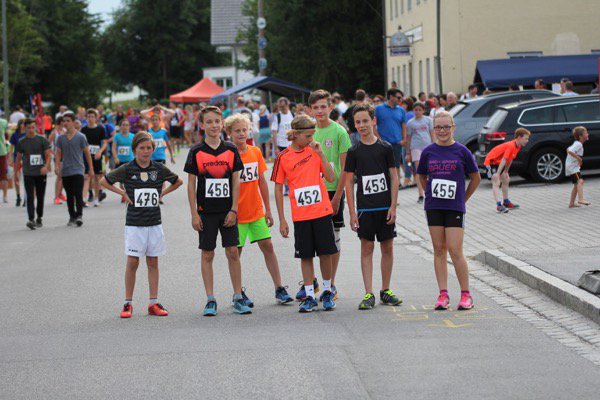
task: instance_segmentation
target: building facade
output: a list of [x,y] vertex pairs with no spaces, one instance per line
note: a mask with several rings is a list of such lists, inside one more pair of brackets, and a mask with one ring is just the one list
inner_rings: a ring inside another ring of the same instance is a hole
[[[600,0],[383,0],[385,4],[385,21],[387,41],[386,71],[388,88],[394,80],[405,93],[415,95],[420,92],[465,92],[468,85],[474,82],[476,63],[480,60],[522,57],[600,53],[600,35],[594,28],[600,19]],[[391,39],[399,32],[403,33],[410,43],[410,54],[405,55],[392,45],[398,42]]]

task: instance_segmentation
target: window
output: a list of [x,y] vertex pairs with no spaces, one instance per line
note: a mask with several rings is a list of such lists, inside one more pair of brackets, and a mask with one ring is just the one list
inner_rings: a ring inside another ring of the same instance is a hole
[[497,107],[505,105],[512,103],[520,102],[532,99],[532,96],[528,94],[519,94],[512,96],[508,96],[490,100],[483,105],[474,113],[473,117],[480,118],[484,117],[487,118],[493,114]]
[[400,0],[401,2],[401,14],[404,14],[404,0]]
[[416,0],[416,4],[417,6],[420,5],[420,0]]
[[564,112],[565,119],[567,123],[579,123],[593,121],[600,121],[599,103],[596,101],[591,102],[581,103],[576,103],[565,105],[559,108]]
[[412,0],[407,0],[407,10],[410,11],[411,11],[412,7]]
[[395,0],[395,16],[397,19],[398,15],[398,0]]
[[525,110],[519,119],[519,123],[526,126],[529,125],[550,124],[554,122],[554,113],[555,107],[546,107],[542,108]]
[[426,60],[426,91],[428,96],[431,91],[431,77],[430,60],[428,57]]
[[434,91],[436,94],[440,94],[439,84],[438,67],[439,60],[436,56],[434,59]]
[[408,89],[407,74],[406,65],[405,63],[402,67],[402,73],[403,77],[402,82],[403,82],[402,89],[405,94],[407,93]]
[[389,3],[389,12],[390,20],[393,20],[393,0],[390,0]]
[[423,65],[422,60],[419,60],[419,92],[422,92],[423,90]]

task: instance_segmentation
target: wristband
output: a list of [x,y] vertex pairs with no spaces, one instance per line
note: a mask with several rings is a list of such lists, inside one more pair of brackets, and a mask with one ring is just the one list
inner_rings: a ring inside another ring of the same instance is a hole
[[233,210],[231,209],[227,212],[231,212],[237,215],[238,214],[236,210]]

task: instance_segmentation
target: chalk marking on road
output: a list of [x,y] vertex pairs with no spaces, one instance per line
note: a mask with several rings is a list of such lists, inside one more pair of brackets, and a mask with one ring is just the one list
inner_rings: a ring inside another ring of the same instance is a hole
[[444,325],[436,324],[429,324],[428,326],[434,327],[453,328],[459,328],[466,327],[474,325],[470,323],[464,324],[455,324],[452,320],[448,319],[444,319],[443,321]]

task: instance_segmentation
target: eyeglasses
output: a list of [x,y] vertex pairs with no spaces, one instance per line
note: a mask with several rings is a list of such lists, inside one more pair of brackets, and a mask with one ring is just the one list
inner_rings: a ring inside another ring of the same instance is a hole
[[438,131],[440,131],[444,130],[448,131],[455,125],[446,125],[442,126],[435,126],[434,129]]

